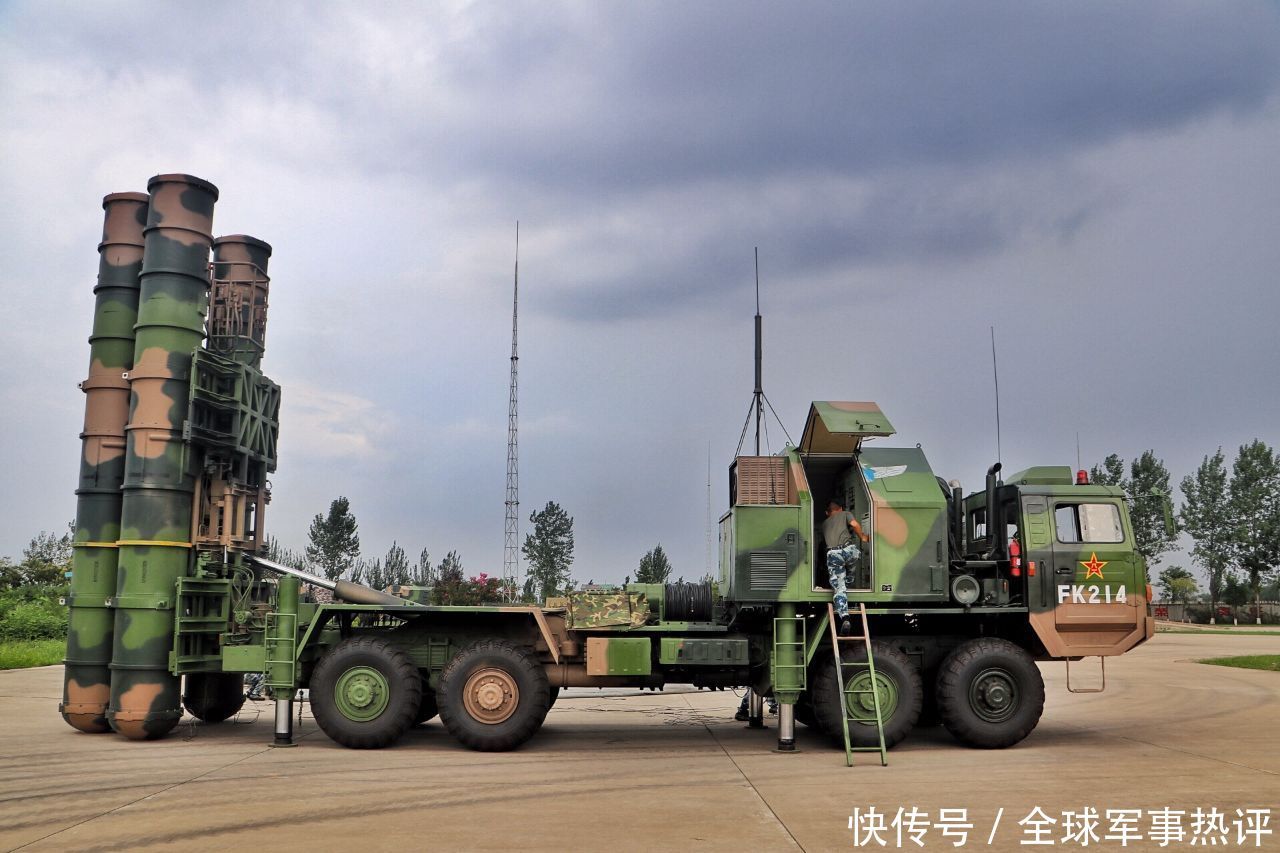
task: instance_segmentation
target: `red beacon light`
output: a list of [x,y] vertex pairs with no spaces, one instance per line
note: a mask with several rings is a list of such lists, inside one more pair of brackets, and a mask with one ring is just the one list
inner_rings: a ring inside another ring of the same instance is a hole
[[1083,469],[1076,471],[1076,485],[1089,485],[1088,472]]

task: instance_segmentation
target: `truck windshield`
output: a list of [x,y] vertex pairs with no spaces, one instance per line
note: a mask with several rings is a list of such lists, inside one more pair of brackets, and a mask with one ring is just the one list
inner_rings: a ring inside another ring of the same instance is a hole
[[1112,504],[1081,503],[1083,504],[1059,504],[1055,511],[1055,522],[1058,540],[1063,543],[1117,543],[1125,540],[1118,507]]

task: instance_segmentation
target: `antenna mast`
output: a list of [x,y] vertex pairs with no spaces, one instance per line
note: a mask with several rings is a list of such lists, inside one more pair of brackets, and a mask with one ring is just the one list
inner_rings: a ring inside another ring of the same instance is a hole
[[712,563],[712,516],[711,467],[711,444],[708,440],[707,447],[706,518],[705,541],[705,574],[710,575]]
[[518,421],[517,417],[518,383],[518,272],[519,228],[517,220],[513,296],[512,340],[510,362],[509,405],[507,466],[504,537],[503,587],[511,601],[518,597],[517,586],[519,580],[518,531],[519,523],[518,478]]
[[762,318],[760,313],[759,286],[758,247],[754,247],[756,300],[756,313],[754,318],[755,328],[755,384],[753,397],[755,410],[755,455],[760,456],[760,433],[763,410],[762,367]]
[[754,413],[755,425],[755,455],[760,456],[760,435],[764,408],[766,404],[786,436],[789,443],[793,443],[783,424],[765,395],[762,386],[762,317],[760,313],[758,247],[755,247],[756,314],[754,318],[755,336],[755,384],[751,406],[744,424],[735,455],[741,452],[747,429]]
[[994,326],[990,327],[991,334],[993,367],[993,373],[995,392],[995,410],[997,441],[997,458],[998,462],[1002,462],[999,395],[998,372],[996,350],[996,342],[994,334]]

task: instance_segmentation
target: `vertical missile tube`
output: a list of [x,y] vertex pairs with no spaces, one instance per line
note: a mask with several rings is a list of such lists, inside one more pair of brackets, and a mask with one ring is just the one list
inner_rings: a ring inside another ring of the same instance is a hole
[[95,312],[90,343],[91,361],[88,378],[79,385],[86,395],[82,448],[69,602],[69,623],[63,697],[59,710],[70,725],[83,732],[98,733],[109,731],[106,714],[109,702],[113,615],[107,603],[117,590],[117,554],[125,457],[125,429],[129,414],[130,389],[125,375],[133,366],[144,227],[147,219],[148,196],[141,193],[115,193],[102,199],[105,213],[97,283]]
[[269,283],[267,268],[272,249],[268,243],[248,235],[238,234],[219,237],[213,242],[213,280],[209,321],[209,350],[258,369],[264,351]]
[[188,407],[192,354],[202,343],[208,303],[208,269],[213,209],[219,193],[214,185],[190,175],[156,175],[148,184],[150,199],[141,276],[126,446],[108,719],[112,728],[132,739],[161,737],[181,719],[180,678],[169,673],[169,655],[173,648],[175,585],[188,572],[192,551],[192,498],[197,462],[184,442],[182,430]]

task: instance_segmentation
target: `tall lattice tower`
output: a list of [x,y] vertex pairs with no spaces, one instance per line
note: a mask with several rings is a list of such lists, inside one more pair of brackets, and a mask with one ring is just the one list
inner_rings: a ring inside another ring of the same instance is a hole
[[503,583],[509,597],[513,599],[519,594],[518,585],[520,581],[518,542],[519,514],[518,485],[518,255],[519,238],[517,221],[516,226],[516,248],[514,274],[512,336],[510,364],[507,475],[505,509]]

